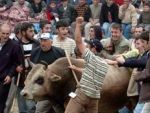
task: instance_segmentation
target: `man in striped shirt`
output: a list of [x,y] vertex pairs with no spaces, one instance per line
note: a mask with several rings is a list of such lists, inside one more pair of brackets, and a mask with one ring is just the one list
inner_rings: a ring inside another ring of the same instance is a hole
[[75,36],[76,44],[79,50],[82,54],[85,61],[86,61],[84,71],[83,69],[82,76],[80,82],[80,88],[77,88],[76,92],[76,96],[70,100],[66,109],[65,113],[81,113],[81,112],[84,108],[85,112],[86,113],[98,113],[98,101],[100,97],[100,94],[105,76],[107,74],[108,66],[105,62],[104,60],[97,56],[92,52],[93,50],[93,48],[86,49],[84,42],[82,42],[81,33],[80,27],[83,21],[83,17],[78,17],[76,20],[76,25]]

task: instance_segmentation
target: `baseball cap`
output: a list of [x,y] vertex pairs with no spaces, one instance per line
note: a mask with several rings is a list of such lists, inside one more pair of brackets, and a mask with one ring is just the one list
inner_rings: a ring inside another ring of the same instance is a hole
[[43,39],[48,40],[46,39],[50,40],[53,40],[53,38],[52,34],[48,33],[42,33],[40,37],[40,39]]
[[85,39],[85,42],[91,46],[91,47],[95,47],[97,52],[101,52],[102,48],[103,50],[103,45],[101,43],[98,39],[91,39],[89,40]]

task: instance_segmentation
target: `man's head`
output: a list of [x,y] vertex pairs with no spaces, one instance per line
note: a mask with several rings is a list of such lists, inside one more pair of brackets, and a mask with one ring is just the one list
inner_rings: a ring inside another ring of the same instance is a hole
[[25,0],[18,0],[18,2],[21,6],[22,5],[25,3]]
[[21,29],[22,25],[23,24],[19,23],[15,26],[14,31],[14,32],[17,38],[21,39],[22,35],[21,34]]
[[40,23],[40,28],[42,33],[50,33],[51,31],[51,23],[47,20],[41,20]]
[[3,24],[1,25],[0,26],[0,42],[3,43],[7,42],[9,38],[11,31],[10,26],[7,24]]
[[114,23],[111,27],[111,40],[115,42],[121,39],[122,35],[122,28],[120,24],[116,23]]
[[142,26],[136,26],[134,32],[134,37],[138,37],[144,30],[144,27]]
[[46,52],[50,50],[52,45],[52,41],[53,39],[52,35],[49,34],[51,33],[42,33],[40,39],[40,46],[42,50],[42,51]]
[[92,39],[90,40],[85,40],[85,41],[88,45],[87,46],[93,53],[97,53],[102,52],[100,51],[104,48],[103,47],[101,43],[98,39]]
[[106,1],[109,6],[113,4],[114,2],[114,0],[106,0]]
[[146,12],[150,12],[150,3],[149,2],[145,2],[143,6],[143,11]]
[[68,3],[68,0],[61,0],[63,4],[64,7],[66,7]]
[[86,0],[79,0],[79,5],[82,5],[86,3]]
[[147,51],[149,51],[150,49],[150,32],[149,31],[145,31],[142,33],[141,34],[139,37],[140,40],[142,41],[144,50]]
[[56,27],[58,35],[59,38],[64,39],[68,34],[68,23],[66,21],[62,20],[60,20],[60,21],[56,23]]
[[34,33],[34,29],[33,24],[25,22],[23,23],[22,24],[21,31],[22,37],[28,40],[33,40]]
[[123,0],[123,5],[125,5],[126,9],[128,7],[131,1],[129,0]]
[[96,5],[101,1],[99,0],[92,0],[93,4]]

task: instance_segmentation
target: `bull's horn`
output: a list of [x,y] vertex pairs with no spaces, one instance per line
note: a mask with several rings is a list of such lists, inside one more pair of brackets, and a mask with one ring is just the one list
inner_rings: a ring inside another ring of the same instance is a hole
[[31,67],[35,66],[35,64],[29,59],[27,59],[28,62]]
[[53,82],[55,82],[61,80],[61,77],[55,74],[52,75],[54,76],[50,76],[50,80]]

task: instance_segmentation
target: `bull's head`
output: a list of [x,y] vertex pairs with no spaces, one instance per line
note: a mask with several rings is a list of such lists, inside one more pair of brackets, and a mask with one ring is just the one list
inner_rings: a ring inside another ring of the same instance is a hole
[[31,99],[40,100],[44,98],[48,95],[48,92],[50,88],[50,82],[56,82],[62,79],[61,78],[61,77],[53,73],[49,73],[51,74],[51,76],[47,76],[46,72],[47,66],[42,64],[36,64],[35,66],[34,64],[31,70],[27,76],[26,80],[25,81],[25,86],[23,90],[21,91],[21,95],[28,99]]
[[31,70],[27,76],[26,80],[25,81],[25,86],[23,90],[21,91],[21,95],[28,99],[32,99],[38,97],[38,95],[45,95],[45,93],[47,89],[48,88],[44,87],[46,82],[45,73],[45,71],[47,67],[45,65],[41,64],[36,64],[38,65],[34,65]]

